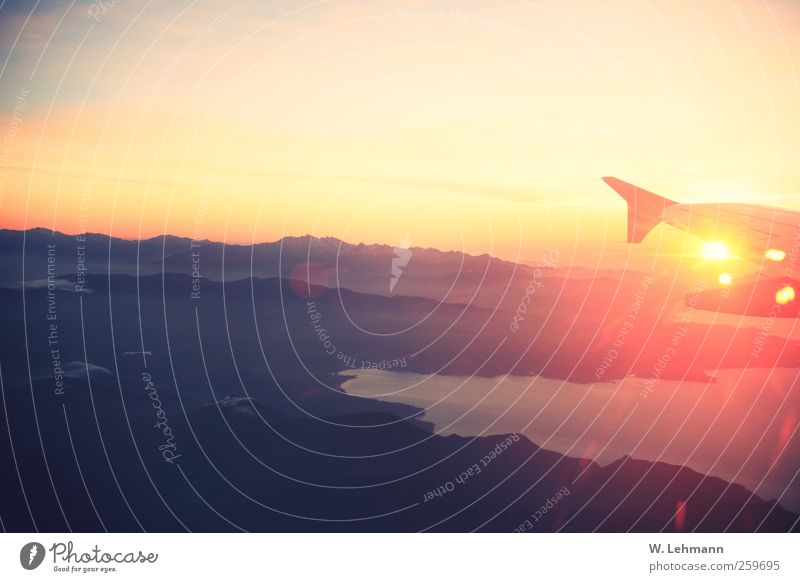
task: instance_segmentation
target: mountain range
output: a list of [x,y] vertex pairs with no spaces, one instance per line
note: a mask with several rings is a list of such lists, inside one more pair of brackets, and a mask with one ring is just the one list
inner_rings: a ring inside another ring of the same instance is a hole
[[[167,237],[136,242],[95,235],[77,237],[36,229],[25,232],[0,230],[0,317],[4,328],[0,348],[2,388],[0,467],[5,475],[0,510],[4,528],[11,531],[237,531],[513,531],[530,521],[532,531],[783,531],[797,530],[799,516],[738,486],[676,466],[624,458],[606,466],[544,450],[521,435],[439,436],[418,407],[350,396],[341,389],[350,362],[404,362],[403,370],[432,374],[537,375],[591,383],[648,275],[634,272],[586,278],[556,265],[520,265],[488,257],[414,248],[396,286],[390,291],[394,247],[301,237],[249,247]],[[654,276],[647,289],[626,343],[603,379],[649,374],[663,344],[672,338],[679,323],[661,318],[666,282]],[[687,348],[663,376],[713,382],[706,370],[737,365],[739,354],[753,343],[757,330],[691,323],[683,341]],[[774,360],[762,359],[758,366],[795,365],[797,345],[787,341]],[[569,490],[550,511],[533,518],[563,487]],[[602,312],[586,304],[587,294],[604,306]],[[514,443],[491,455],[508,438]]]

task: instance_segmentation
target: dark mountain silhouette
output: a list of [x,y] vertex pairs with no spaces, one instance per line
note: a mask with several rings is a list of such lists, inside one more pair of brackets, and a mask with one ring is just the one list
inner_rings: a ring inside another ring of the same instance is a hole
[[[284,418],[251,400],[233,402],[227,398],[182,412],[171,410],[168,416],[180,457],[172,464],[163,462],[158,450],[161,439],[152,426],[152,411],[124,385],[121,392],[113,381],[80,388],[74,386],[67,402],[54,401],[43,382],[34,382],[35,417],[29,391],[7,391],[0,420],[4,481],[0,507],[6,529],[13,531],[103,531],[183,531],[228,531],[240,529],[251,531],[512,531],[528,520],[533,531],[677,531],[786,531],[795,529],[798,516],[750,494],[744,488],[673,466],[624,459],[605,467],[540,449],[523,437],[498,435],[475,438],[437,436],[389,413],[360,413],[317,420]],[[473,477],[456,480],[494,452],[499,443],[518,439]],[[535,522],[536,512],[564,486],[570,492]],[[700,485],[679,529],[675,519],[676,508]],[[14,458],[7,436],[12,434]]]
[[[606,467],[539,448],[520,436],[477,474],[455,480],[492,453],[509,434],[476,438],[435,435],[419,408],[346,395],[340,388],[350,360],[373,363],[403,361],[405,371],[470,374],[538,374],[589,382],[618,332],[642,278],[637,275],[626,282],[607,277],[580,284],[554,269],[537,292],[516,331],[510,330],[514,310],[402,294],[372,294],[285,278],[241,278],[223,283],[185,273],[160,272],[160,254],[166,246],[184,253],[186,240],[170,237],[141,242],[154,273],[136,275],[137,243],[98,236],[81,291],[70,263],[72,237],[57,239],[56,282],[47,287],[49,231],[34,230],[25,239],[25,288],[6,273],[6,287],[0,289],[2,396],[0,466],[4,476],[0,513],[6,530],[79,531],[224,531],[240,529],[259,531],[512,531],[528,520],[534,531],[657,531],[661,528],[706,531],[784,531],[797,529],[797,515],[742,488],[677,467],[625,458]],[[738,352],[723,349],[729,342],[743,350],[758,331],[692,324],[683,341],[688,350],[677,355],[663,377],[702,376],[704,370],[734,363]],[[657,308],[645,302],[619,356],[607,370],[606,379],[648,371],[678,324],[660,323]],[[21,267],[20,234],[3,232],[2,264]],[[416,249],[444,273],[458,256]],[[571,492],[536,521],[531,518],[563,486]],[[603,313],[582,308],[587,292],[604,300]],[[348,252],[374,257],[376,249],[352,244]],[[102,246],[107,257],[110,243],[114,260],[102,270]],[[225,248],[225,254],[240,252],[249,260],[250,247]],[[789,363],[797,346],[789,344],[781,357]],[[295,238],[287,243],[302,250],[307,244]],[[491,260],[492,268],[507,269],[508,264]],[[329,240],[321,243],[329,250],[340,244]],[[657,281],[647,297],[658,297]],[[425,499],[441,486],[446,492]]]
[[88,234],[78,237],[44,229],[32,229],[27,231],[0,230],[0,286],[16,286],[21,280],[33,281],[45,279],[47,275],[49,245],[55,246],[57,274],[67,276],[78,274],[78,255],[89,273],[104,274],[150,275],[164,273],[191,275],[197,269],[204,278],[216,281],[230,281],[259,277],[310,278],[312,283],[345,288],[372,294],[427,297],[440,301],[474,304],[495,307],[508,288],[509,300],[516,304],[535,270],[531,267],[493,258],[488,255],[474,256],[458,252],[444,252],[433,249],[413,248],[411,258],[390,293],[390,283],[394,248],[388,245],[351,244],[334,238],[287,237],[278,241],[248,245],[227,244],[168,236],[132,241],[96,234]]

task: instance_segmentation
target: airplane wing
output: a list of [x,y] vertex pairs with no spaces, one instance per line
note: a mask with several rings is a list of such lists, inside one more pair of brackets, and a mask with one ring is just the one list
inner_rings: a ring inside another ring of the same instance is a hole
[[750,315],[762,315],[774,312],[773,305],[787,306],[780,309],[782,317],[797,317],[797,309],[792,309],[787,305],[794,302],[794,288],[800,289],[800,212],[760,205],[716,203],[704,204],[682,204],[613,177],[603,177],[604,181],[628,203],[628,243],[640,243],[657,224],[663,222],[682,229],[704,240],[723,245],[726,251],[757,264],[760,269],[755,281],[734,285],[720,275],[721,289],[705,292],[705,298],[712,297],[713,309]]
[[794,269],[800,247],[800,213],[766,206],[733,204],[683,204],[678,206],[668,218],[670,224],[684,229],[705,240],[720,241],[727,245],[732,253],[760,265],[763,275],[782,276],[789,265]]

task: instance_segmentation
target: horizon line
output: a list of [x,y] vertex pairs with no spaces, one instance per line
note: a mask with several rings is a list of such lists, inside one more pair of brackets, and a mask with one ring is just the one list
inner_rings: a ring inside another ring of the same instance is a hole
[[[379,246],[393,248],[399,248],[387,243],[357,243],[349,242],[334,236],[318,236],[310,234],[298,235],[287,235],[275,240],[266,240],[258,242],[244,243],[231,242],[207,239],[195,239],[191,237],[169,234],[156,235],[145,238],[129,238],[98,232],[82,232],[70,233],[41,226],[37,226],[24,229],[19,229],[0,227],[0,232],[27,233],[33,231],[45,231],[53,236],[57,234],[68,237],[89,236],[97,236],[129,242],[145,242],[169,237],[182,240],[241,247],[251,247],[261,245],[278,244],[287,239],[297,239],[308,238],[318,240],[329,239],[351,247],[364,246]],[[473,254],[457,250],[448,250],[432,247],[411,246],[410,248],[425,251],[436,251],[442,253],[459,253],[469,257],[477,258],[485,255],[495,260],[517,264],[525,264],[495,256],[489,253]]]

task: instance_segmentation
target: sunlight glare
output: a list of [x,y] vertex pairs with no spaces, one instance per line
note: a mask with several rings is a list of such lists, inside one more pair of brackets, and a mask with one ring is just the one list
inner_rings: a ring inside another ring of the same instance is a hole
[[769,260],[778,262],[783,260],[786,256],[786,253],[781,250],[772,248],[767,250],[765,254],[765,258]]
[[781,305],[785,305],[795,299],[795,289],[791,286],[786,286],[776,292],[776,302]]
[[706,243],[703,246],[703,257],[708,260],[724,260],[730,258],[730,254],[728,246],[721,242],[715,241]]

